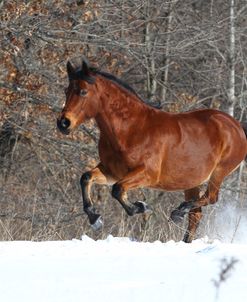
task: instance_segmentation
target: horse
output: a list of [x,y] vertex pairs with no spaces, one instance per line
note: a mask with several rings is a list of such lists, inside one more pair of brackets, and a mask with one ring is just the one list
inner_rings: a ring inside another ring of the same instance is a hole
[[[65,91],[66,97],[65,106],[59,114],[57,121],[58,129],[66,135],[90,118],[94,119],[100,131],[98,147],[100,162],[95,168],[82,174],[80,181],[84,210],[93,228],[98,229],[103,225],[101,215],[96,212],[90,194],[92,183],[112,185],[112,195],[121,205],[129,216],[148,213],[151,209],[148,204],[141,201],[130,202],[127,197],[128,190],[145,187],[168,191],[184,191],[185,199],[180,205],[171,212],[170,219],[176,223],[180,221],[188,214],[188,226],[182,241],[189,243],[194,239],[199,223],[202,217],[202,207],[217,202],[220,187],[225,177],[237,169],[247,153],[247,142],[246,135],[240,123],[226,113],[212,109],[200,109],[182,113],[169,113],[150,106],[144,102],[130,86],[112,74],[102,71],[90,65],[85,58],[79,66],[74,66],[69,60],[67,64],[67,71],[69,83],[68,87]],[[207,182],[207,188],[204,194],[200,194],[200,186]]]

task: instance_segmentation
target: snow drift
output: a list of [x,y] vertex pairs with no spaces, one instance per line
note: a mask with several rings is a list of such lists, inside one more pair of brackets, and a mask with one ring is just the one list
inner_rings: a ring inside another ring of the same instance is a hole
[[202,302],[219,301],[240,302],[247,301],[247,246],[238,244],[227,244],[216,241],[210,244],[198,239],[191,244],[180,242],[176,243],[172,241],[165,243],[158,242],[148,243],[131,241],[127,238],[114,238],[110,236],[105,240],[95,241],[84,235],[81,240],[53,242],[0,242],[0,279],[1,301],[6,302],[34,301],[38,302],[99,301],[129,301],[174,301],[185,302],[198,301]]

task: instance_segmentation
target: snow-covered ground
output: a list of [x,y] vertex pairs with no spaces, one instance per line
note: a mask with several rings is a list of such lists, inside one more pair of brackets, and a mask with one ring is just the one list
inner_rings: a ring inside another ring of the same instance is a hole
[[197,240],[190,244],[170,242],[164,243],[159,242],[147,243],[131,241],[127,238],[114,238],[110,236],[105,240],[95,241],[84,235],[81,240],[50,242],[0,242],[0,302],[7,302],[50,302],[71,302],[122,301],[126,302],[137,301],[143,302],[168,301],[191,302],[195,301],[206,302],[214,301],[231,302],[242,302],[247,301],[247,244],[228,244],[217,241],[205,244],[205,240]]

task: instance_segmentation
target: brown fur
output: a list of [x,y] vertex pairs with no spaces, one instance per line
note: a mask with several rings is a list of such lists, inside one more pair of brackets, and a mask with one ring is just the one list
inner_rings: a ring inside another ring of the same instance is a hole
[[[81,182],[83,190],[88,192],[84,197],[84,208],[87,212],[91,223],[100,217],[93,208],[89,193],[89,187],[92,182],[114,184],[112,194],[122,205],[129,215],[146,212],[149,208],[143,203],[132,203],[127,200],[126,192],[131,189],[143,187],[147,187],[171,191],[184,190],[186,202],[173,211],[171,217],[175,222],[189,212],[189,224],[184,240],[189,243],[194,236],[201,217],[201,207],[217,201],[219,188],[224,178],[237,168],[247,153],[247,143],[245,134],[239,123],[230,116],[220,111],[208,109],[176,114],[168,113],[148,106],[134,93],[122,85],[100,73],[91,70],[85,62],[79,73],[85,75],[85,80],[80,76],[76,77],[77,70],[68,67],[68,74],[74,73],[69,84],[65,106],[58,120],[58,126],[63,132],[60,122],[64,119],[69,120],[69,125],[67,133],[88,119],[94,118],[100,130],[99,150],[100,164],[88,174],[88,182],[84,181],[85,175]],[[208,190],[203,196],[199,197],[199,186],[208,180]],[[84,96],[79,96],[80,89],[88,93]],[[93,79],[93,83],[86,80],[87,77]]]

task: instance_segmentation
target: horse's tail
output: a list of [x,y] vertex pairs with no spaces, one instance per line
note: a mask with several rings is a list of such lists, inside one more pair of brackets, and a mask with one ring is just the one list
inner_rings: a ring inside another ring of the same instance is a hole
[[[247,138],[247,122],[243,122],[242,124],[241,122],[241,125],[243,129],[246,136],[246,140]],[[247,162],[247,154],[245,158],[246,164]]]

